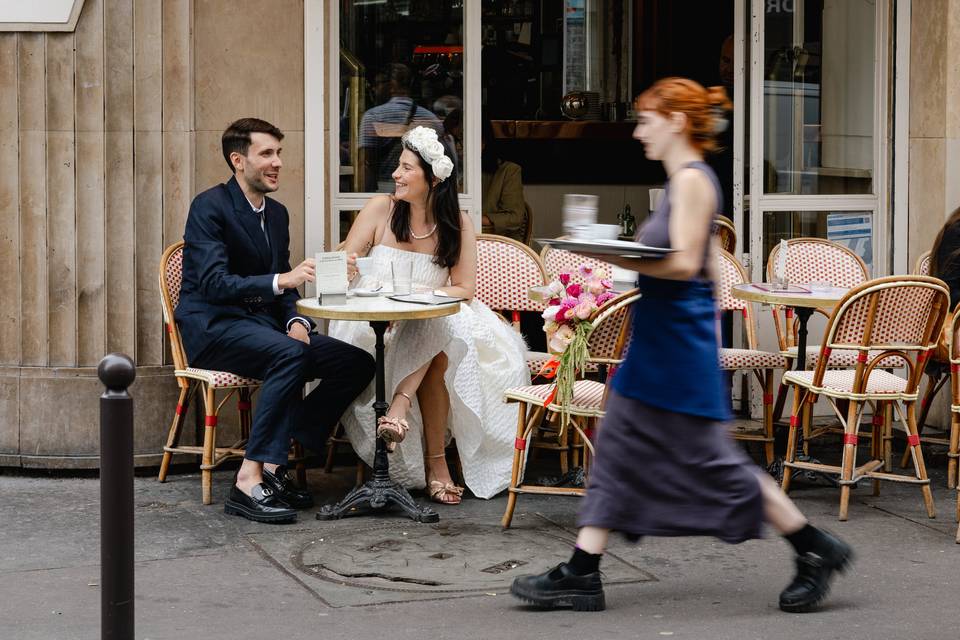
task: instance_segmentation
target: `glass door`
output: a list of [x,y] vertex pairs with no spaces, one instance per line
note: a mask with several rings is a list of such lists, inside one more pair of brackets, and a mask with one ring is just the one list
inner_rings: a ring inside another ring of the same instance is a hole
[[887,124],[889,0],[750,0],[750,67],[738,71],[749,74],[749,132],[748,161],[743,162],[748,196],[743,199],[751,232],[746,257],[754,281],[763,279],[769,250],[780,240],[811,235],[844,244],[863,258],[873,277],[889,272],[886,233],[889,204],[887,192],[889,128]]
[[393,193],[392,175],[401,150],[400,138],[410,127],[429,126],[455,150],[461,208],[479,219],[479,167],[472,166],[479,135],[479,91],[469,85],[479,86],[479,3],[443,0],[421,0],[417,2],[372,2],[368,0],[343,0],[330,4],[329,74],[330,132],[329,182],[332,192],[331,247],[344,240],[357,213],[375,193]]

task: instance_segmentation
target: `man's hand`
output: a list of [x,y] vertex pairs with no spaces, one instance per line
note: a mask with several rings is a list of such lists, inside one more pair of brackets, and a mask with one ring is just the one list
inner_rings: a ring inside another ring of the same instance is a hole
[[312,258],[307,258],[289,272],[279,274],[277,284],[282,289],[295,289],[305,282],[313,282],[315,279],[315,260]]
[[309,333],[305,326],[299,322],[293,322],[286,335],[294,339],[299,340],[309,345],[310,343]]

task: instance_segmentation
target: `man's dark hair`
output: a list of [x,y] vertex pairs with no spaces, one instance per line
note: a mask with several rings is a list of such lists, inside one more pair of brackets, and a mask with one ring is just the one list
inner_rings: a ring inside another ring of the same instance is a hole
[[245,156],[251,144],[251,133],[257,132],[269,134],[278,140],[282,140],[284,136],[281,130],[269,122],[255,118],[241,118],[230,124],[222,135],[222,152],[225,160],[231,172],[235,171],[230,158],[230,153],[237,152]]
[[411,84],[411,73],[410,69],[407,65],[400,63],[392,63],[386,66],[385,73],[391,84],[391,91],[401,90],[404,94],[409,92]]

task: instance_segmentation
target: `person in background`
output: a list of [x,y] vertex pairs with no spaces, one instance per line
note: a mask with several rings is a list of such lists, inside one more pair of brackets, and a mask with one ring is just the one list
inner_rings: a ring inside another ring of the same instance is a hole
[[614,375],[604,417],[597,430],[596,457],[578,518],[579,534],[571,559],[542,574],[517,578],[510,589],[516,597],[542,607],[569,605],[576,610],[603,610],[605,603],[599,567],[611,531],[619,531],[635,542],[644,536],[712,536],[733,544],[760,537],[764,520],[773,526],[795,550],[796,576],[780,594],[779,607],[786,612],[810,611],[827,595],[834,572],[848,567],[854,554],[846,543],[811,525],[770,476],[755,466],[733,440],[728,430],[729,409],[719,369],[710,235],[715,218],[722,210],[722,191],[714,172],[703,161],[704,154],[715,149],[721,110],[730,106],[723,87],[706,88],[686,78],[667,78],[657,82],[634,101],[640,118],[633,137],[642,141],[647,159],[662,161],[668,179],[662,201],[637,234],[643,244],[675,250],[660,260],[596,256],[639,274],[637,285],[643,296],[634,304],[632,338],[626,359]]
[[490,121],[485,119],[482,125],[482,145],[481,158],[482,180],[482,232],[502,235],[523,242],[526,212],[523,190],[521,167],[513,162],[502,160],[499,155],[498,144]]
[[944,324],[936,352],[928,367],[928,372],[933,367],[939,367],[944,373],[949,367],[949,344],[948,339],[952,324],[953,311],[960,302],[960,208],[957,208],[948,218],[935,239],[930,255],[929,274],[942,280],[947,284],[950,292],[950,310]]
[[374,94],[378,100],[389,97],[384,102],[368,109],[362,116],[359,135],[360,163],[364,173],[364,191],[392,192],[395,186],[391,175],[397,165],[402,151],[401,136],[409,129],[416,126],[426,126],[442,133],[442,123],[433,113],[418,104],[410,95],[412,75],[408,65],[393,62],[375,77]]

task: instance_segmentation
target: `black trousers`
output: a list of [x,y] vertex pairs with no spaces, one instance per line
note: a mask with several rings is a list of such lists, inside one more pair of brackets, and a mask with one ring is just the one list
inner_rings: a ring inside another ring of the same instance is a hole
[[[330,431],[353,400],[371,381],[375,373],[375,364],[372,356],[364,350],[327,336],[310,334],[310,345],[289,337],[282,331],[252,319],[235,322],[214,342],[192,361],[192,366],[226,371],[263,380],[245,453],[247,459],[283,465],[287,462],[291,436],[310,450],[323,451]],[[302,390],[305,383],[319,378],[319,385],[303,399]]]

